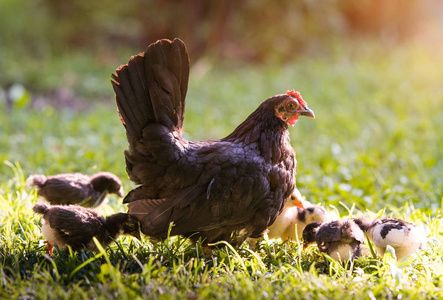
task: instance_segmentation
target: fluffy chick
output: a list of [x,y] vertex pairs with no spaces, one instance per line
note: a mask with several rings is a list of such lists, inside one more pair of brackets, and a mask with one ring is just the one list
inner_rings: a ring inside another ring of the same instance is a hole
[[317,244],[320,251],[327,254],[335,260],[338,261],[346,261],[351,260],[360,256],[362,251],[362,244],[364,243],[365,237],[363,230],[352,220],[348,220],[337,220],[325,223],[317,222],[308,224],[305,228],[302,235],[304,240],[305,246],[315,242]]
[[311,204],[303,203],[305,208],[297,207],[292,200],[288,200],[281,214],[277,218],[275,222],[268,228],[268,238],[280,238],[283,240],[295,240],[302,237],[303,230],[309,223],[316,222],[324,222],[329,220],[326,211],[320,206]]
[[414,254],[416,251],[421,250],[426,241],[426,234],[423,228],[399,219],[389,218],[375,219],[368,227],[367,230],[368,237],[374,245],[379,255],[383,256],[388,245],[394,248],[396,255],[398,261],[405,257]]
[[140,239],[140,227],[137,219],[125,213],[118,213],[105,218],[99,214],[96,210],[75,205],[56,205],[52,206],[41,203],[33,206],[33,212],[43,215],[42,222],[42,233],[48,244],[51,254],[53,245],[57,244],[59,248],[65,249],[67,245],[71,246],[74,250],[81,250],[85,247],[89,250],[94,251],[98,251],[93,239],[94,236],[105,248],[121,234],[128,234]]
[[121,197],[124,195],[120,179],[114,174],[107,172],[100,172],[90,176],[79,173],[60,174],[46,177],[47,176],[36,174],[30,176],[27,181],[27,185],[36,187],[38,195],[42,197],[50,203],[54,205],[58,204],[62,205],[75,204],[81,205],[87,207],[97,207],[105,201],[107,193],[113,193]]
[[[297,237],[301,239],[303,231],[307,224],[318,221],[321,222],[329,221],[328,215],[325,210],[325,209],[320,206],[311,204],[305,200],[297,189],[295,189],[290,199],[286,201],[285,205],[280,215],[276,219],[274,223],[268,228],[267,234],[269,238],[280,238],[283,240],[291,240],[295,241]],[[254,248],[255,245],[258,239],[248,238],[247,242]]]

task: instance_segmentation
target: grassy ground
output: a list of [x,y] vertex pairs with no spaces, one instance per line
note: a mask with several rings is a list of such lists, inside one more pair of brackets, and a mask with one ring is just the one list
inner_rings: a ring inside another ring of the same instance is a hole
[[[31,207],[38,200],[35,192],[25,186],[26,177],[33,173],[51,174],[78,171],[89,174],[101,170],[113,172],[123,178],[124,189],[129,190],[134,186],[126,177],[123,152],[127,145],[124,130],[115,111],[110,83],[98,83],[109,86],[109,104],[91,104],[91,109],[83,112],[68,110],[57,111],[49,107],[39,110],[16,105],[9,112],[4,106],[0,115],[0,298],[44,299],[48,298],[147,299],[191,298],[285,299],[290,298],[330,299],[391,298],[443,298],[443,230],[441,220],[443,188],[443,85],[442,57],[436,52],[412,45],[398,49],[374,49],[367,45],[353,50],[337,48],[330,56],[323,58],[299,58],[283,67],[270,66],[261,68],[248,66],[212,65],[204,61],[197,62],[192,72],[185,121],[186,134],[189,139],[217,138],[226,135],[267,97],[294,88],[300,92],[316,114],[316,120],[302,119],[291,131],[292,143],[297,153],[298,167],[297,184],[309,201],[319,203],[342,216],[393,216],[426,226],[429,238],[426,248],[414,258],[397,263],[388,253],[383,259],[367,255],[346,266],[324,259],[313,246],[304,251],[296,242],[288,244],[278,241],[264,241],[256,252],[251,252],[248,246],[216,250],[212,256],[204,256],[199,247],[182,238],[172,238],[159,245],[124,237],[115,245],[97,254],[89,252],[73,253],[55,252],[52,258],[47,256],[42,241],[39,218],[32,213]],[[104,214],[126,210],[119,199],[111,197],[109,203],[99,209]]]

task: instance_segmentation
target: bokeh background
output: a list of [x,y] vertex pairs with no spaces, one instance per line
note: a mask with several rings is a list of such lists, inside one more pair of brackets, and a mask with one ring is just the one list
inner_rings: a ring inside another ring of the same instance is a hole
[[[65,105],[79,97],[94,98],[108,98],[113,93],[108,84],[109,74],[130,55],[142,51],[150,43],[158,39],[180,37],[188,46],[192,63],[196,64],[202,58],[218,59],[224,64],[246,63],[251,64],[283,64],[308,57],[329,55],[337,47],[350,47],[368,39],[384,47],[386,51],[412,41],[438,51],[443,51],[443,4],[437,0],[360,0],[313,0],[309,1],[275,0],[216,1],[180,0],[145,1],[139,0],[58,1],[54,0],[0,0],[0,85],[7,97],[12,84],[21,84],[35,99],[43,97]],[[17,98],[13,91],[11,97]],[[0,98],[5,101],[4,93]]]

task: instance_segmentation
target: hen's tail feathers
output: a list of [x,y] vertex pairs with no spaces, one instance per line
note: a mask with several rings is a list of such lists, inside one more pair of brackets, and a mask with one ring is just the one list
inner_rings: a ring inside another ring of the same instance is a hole
[[150,45],[146,51],[130,58],[128,64],[120,66],[112,76],[112,82],[116,97],[117,108],[121,119],[126,129],[129,142],[140,139],[143,134],[143,128],[150,123],[160,123],[166,126],[171,130],[181,131],[183,123],[185,102],[189,76],[189,58],[185,44],[177,38],[172,41],[164,39]]
[[45,215],[49,209],[49,205],[41,203],[39,203],[34,205],[33,210],[34,212],[40,214]]
[[39,188],[43,186],[46,180],[46,178],[44,175],[36,174],[28,177],[27,182],[27,186],[32,187],[32,186],[39,187]]

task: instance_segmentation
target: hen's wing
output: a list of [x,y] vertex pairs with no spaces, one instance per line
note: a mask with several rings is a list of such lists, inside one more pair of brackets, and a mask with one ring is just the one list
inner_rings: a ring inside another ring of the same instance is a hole
[[[210,240],[215,240],[219,236],[231,231],[235,228],[244,228],[252,233],[256,227],[260,234],[271,222],[270,216],[274,216],[281,208],[282,202],[275,200],[284,197],[277,191],[270,188],[269,167],[254,153],[250,153],[240,148],[228,147],[212,144],[210,148],[203,148],[195,153],[199,161],[200,167],[192,169],[194,173],[184,177],[184,182],[188,178],[193,178],[192,183],[166,198],[158,199],[146,199],[150,192],[148,187],[143,186],[131,191],[128,196],[133,200],[129,203],[129,213],[136,216],[141,220],[142,230],[147,235],[164,238],[167,234],[169,223],[173,222],[172,234],[187,234],[192,232],[201,231],[208,232],[202,235]],[[185,160],[190,160],[188,155]]]

